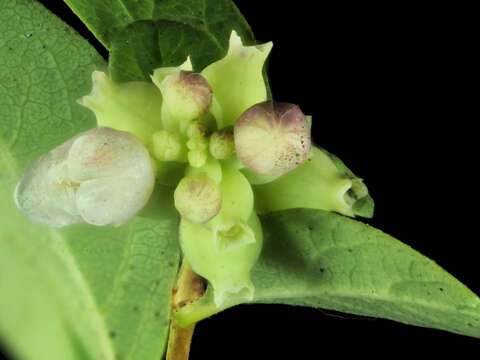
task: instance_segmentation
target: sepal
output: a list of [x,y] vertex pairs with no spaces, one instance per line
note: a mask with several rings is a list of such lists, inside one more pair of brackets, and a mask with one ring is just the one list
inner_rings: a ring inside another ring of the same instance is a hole
[[162,97],[160,92],[155,85],[145,82],[136,82],[116,83],[109,79],[105,73],[98,71],[93,71],[92,76],[93,86],[90,94],[80,98],[77,102],[93,111],[97,119],[97,123],[99,127],[108,127],[127,132],[132,133],[142,141],[144,145],[148,145],[151,139],[151,135],[157,131],[161,130],[161,119]]
[[229,43],[229,49],[225,57],[207,66],[201,73],[209,83],[213,91],[215,99],[211,112],[216,116],[219,129],[229,126],[233,126],[235,122],[246,109],[255,104],[267,100],[267,91],[262,72],[264,64],[270,52],[273,45],[271,42],[262,45],[244,46],[241,39],[234,30],[232,31]]

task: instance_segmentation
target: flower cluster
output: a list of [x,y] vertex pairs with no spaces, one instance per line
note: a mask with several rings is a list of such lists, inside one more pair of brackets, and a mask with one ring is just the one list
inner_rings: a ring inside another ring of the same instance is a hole
[[[292,207],[315,207],[353,215],[351,196],[366,196],[366,189],[360,180],[344,174],[317,147],[312,150],[309,120],[296,105],[267,101],[267,91],[262,74],[264,63],[272,47],[271,43],[245,47],[236,33],[232,32],[228,52],[225,57],[209,65],[199,73],[194,72],[189,57],[181,66],[156,69],[151,76],[152,83],[142,82],[114,83],[102,72],[93,72],[93,91],[78,102],[93,111],[97,117],[98,127],[76,136],[38,160],[29,170],[17,186],[15,196],[18,208],[32,220],[51,226],[64,226],[76,223],[86,223],[94,225],[119,225],[133,217],[148,201],[155,182],[174,187],[174,204],[181,216],[180,229],[180,244],[186,259],[195,272],[207,279],[212,284],[216,304],[220,306],[231,296],[253,299],[254,287],[250,279],[250,272],[260,254],[262,246],[262,228],[257,214]],[[318,175],[320,197],[298,195],[308,189],[302,182]],[[301,174],[294,175],[297,167]]]

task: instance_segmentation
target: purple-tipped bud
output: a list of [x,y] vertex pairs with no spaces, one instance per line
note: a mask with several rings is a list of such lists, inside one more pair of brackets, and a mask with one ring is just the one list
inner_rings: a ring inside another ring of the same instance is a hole
[[[209,110],[212,100],[212,90],[203,76],[197,73],[189,71],[182,70],[175,74],[167,76],[159,85],[164,100],[163,105],[167,107],[170,112],[183,120],[188,121],[198,117]],[[154,82],[156,78],[154,72]]]
[[186,96],[190,95],[192,100],[196,103],[198,107],[198,111],[201,113],[206,112],[209,108],[211,104],[212,100],[212,89],[203,76],[197,73],[191,71],[187,71],[181,70],[179,78],[179,85],[184,86],[185,91],[189,91],[189,93],[185,93]]
[[268,176],[279,176],[293,169],[304,162],[307,158],[311,147],[310,127],[305,116],[297,105],[286,103],[275,103],[268,101],[254,105],[245,111],[235,123],[234,134],[235,148],[239,159],[247,168],[256,173]]

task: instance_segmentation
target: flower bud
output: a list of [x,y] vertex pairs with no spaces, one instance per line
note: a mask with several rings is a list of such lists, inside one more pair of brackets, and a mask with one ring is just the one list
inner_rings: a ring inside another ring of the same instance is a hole
[[210,178],[205,173],[201,173],[194,176],[187,176],[182,179],[175,190],[174,195],[175,206],[183,218],[187,219],[195,223],[205,223],[216,215],[220,210],[222,202],[222,194],[219,186]]
[[161,87],[163,97],[166,104],[170,109],[177,112],[180,111],[184,113],[185,118],[193,119],[197,118],[208,110],[211,104],[212,95],[212,91],[209,85],[202,75],[191,71],[182,71],[177,74],[167,78]]
[[223,129],[212,134],[209,141],[209,148],[210,152],[214,158],[222,160],[230,158],[235,152],[235,148],[234,141],[233,132],[229,130]]
[[196,136],[194,137],[193,137],[188,140],[186,145],[189,150],[206,150],[208,147],[208,138],[200,136]]
[[177,133],[173,133],[166,130],[162,130],[157,132],[152,135],[152,141],[151,148],[152,152],[156,159],[163,161],[186,161],[186,150],[181,138]]
[[188,151],[187,157],[188,159],[188,163],[193,167],[198,168],[204,165],[206,162],[208,158],[208,154],[206,150],[204,149],[196,149]]
[[166,129],[170,131],[181,131],[185,133],[191,120],[198,118],[202,115],[207,112],[211,105],[212,99],[212,89],[202,75],[186,69],[191,69],[191,64],[187,58],[187,62],[178,68],[160,68],[155,70],[152,77],[152,81],[157,85],[162,94],[163,99],[162,110],[162,121]]
[[256,173],[268,176],[279,176],[293,169],[304,162],[307,158],[311,147],[310,127],[306,118],[298,106],[286,103],[274,103],[267,101],[253,106],[246,110],[237,121],[234,128],[234,134],[235,146],[238,158],[247,168]]
[[15,202],[21,212],[32,220],[50,226],[59,227],[77,223],[87,223],[95,225],[118,225],[130,219],[146,204],[153,189],[154,181],[153,169],[148,151],[137,138],[129,133],[108,128],[96,128],[80,134],[40,158],[26,173],[17,186],[15,192]]
[[188,126],[187,131],[187,138],[203,137],[205,136],[207,131],[204,125],[198,122],[193,122]]

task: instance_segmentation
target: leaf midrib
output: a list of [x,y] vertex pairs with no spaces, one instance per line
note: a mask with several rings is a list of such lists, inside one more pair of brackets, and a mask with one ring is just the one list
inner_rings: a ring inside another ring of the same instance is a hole
[[96,326],[96,328],[101,330],[101,333],[105,334],[101,340],[101,344],[111,359],[115,359],[112,341],[107,337],[108,329],[90,288],[88,286],[84,276],[79,270],[79,267],[75,259],[72,255],[68,246],[67,238],[58,230],[51,228],[50,231],[52,238],[65,247],[67,251],[63,251],[61,252],[56,249],[55,253],[58,257],[65,265],[69,271],[73,279],[75,279],[76,286],[84,295],[85,302],[89,305],[89,308],[95,315],[93,320]]

